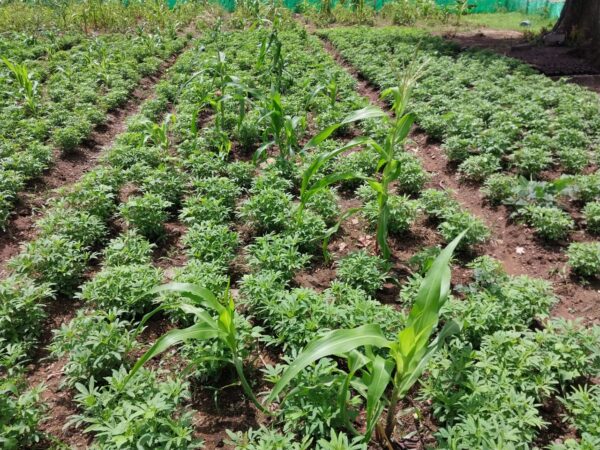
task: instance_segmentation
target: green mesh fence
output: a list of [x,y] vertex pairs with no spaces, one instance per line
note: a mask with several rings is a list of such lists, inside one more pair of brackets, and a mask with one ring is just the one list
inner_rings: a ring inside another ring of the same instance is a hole
[[[528,14],[538,14],[554,18],[559,17],[566,0],[469,0],[470,11],[476,13],[492,13],[501,11],[512,12],[520,12]],[[451,7],[456,4],[456,0],[436,0],[438,5]]]
[[[501,11],[514,12],[518,11],[529,14],[538,14],[547,16],[553,18],[559,17],[566,0],[469,0],[470,11],[476,13],[492,13]],[[228,11],[233,11],[236,5],[235,0],[215,0]],[[369,4],[377,10],[381,9],[385,3],[392,0],[366,0],[366,4]],[[283,4],[289,9],[296,10],[298,6],[304,0],[283,0]],[[436,0],[437,5],[451,7],[456,5],[456,0]],[[177,2],[183,0],[167,0],[169,7],[174,7]],[[309,3],[316,5],[320,4],[322,0],[308,0]],[[338,1],[332,0],[332,7]]]

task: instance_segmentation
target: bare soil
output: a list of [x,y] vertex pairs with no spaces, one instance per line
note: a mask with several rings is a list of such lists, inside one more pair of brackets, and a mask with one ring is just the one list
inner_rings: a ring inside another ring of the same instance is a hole
[[600,69],[585,58],[583,53],[577,49],[565,46],[546,46],[536,42],[531,42],[526,39],[523,33],[516,31],[485,29],[481,29],[476,31],[445,34],[440,35],[464,48],[474,48],[490,50],[503,55],[520,60],[544,75],[558,78],[567,77],[569,81],[587,88],[600,94]]

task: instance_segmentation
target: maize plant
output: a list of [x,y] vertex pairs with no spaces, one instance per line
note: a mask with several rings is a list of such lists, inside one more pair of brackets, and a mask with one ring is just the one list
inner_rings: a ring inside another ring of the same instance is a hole
[[402,147],[409,133],[415,118],[412,113],[405,113],[412,88],[422,73],[424,65],[415,65],[408,68],[401,83],[397,86],[386,90],[382,92],[382,98],[392,97],[392,108],[395,117],[390,130],[383,143],[378,143],[372,140],[369,145],[381,156],[377,166],[381,173],[380,179],[372,179],[367,182],[377,194],[377,201],[379,210],[376,235],[378,247],[384,258],[389,259],[391,255],[391,251],[387,242],[390,211],[388,204],[389,193],[391,184],[396,181],[402,172],[401,162],[395,156],[397,149]]
[[272,136],[273,140],[266,143],[256,150],[254,157],[255,161],[262,159],[266,150],[273,146],[277,146],[279,150],[279,157],[283,160],[288,161],[295,153],[299,145],[298,143],[301,135],[304,131],[306,126],[306,117],[290,116],[285,114],[281,101],[280,93],[274,92],[264,107],[265,112],[259,121],[268,120],[268,126],[266,132]]
[[18,93],[15,91],[15,97],[19,96],[23,99],[27,113],[33,115],[36,113],[38,107],[37,100],[37,94],[38,82],[31,79],[31,75],[25,65],[11,62],[6,58],[2,56],[2,60],[13,76],[19,87]]
[[[439,324],[440,312],[448,297],[451,276],[450,263],[453,253],[463,236],[464,232],[443,250],[433,263],[422,283],[404,329],[399,332],[395,340],[387,340],[379,325],[371,324],[352,329],[336,330],[310,343],[287,368],[266,399],[267,405],[277,400],[288,384],[305,368],[321,358],[332,356],[340,356],[346,359],[348,369],[345,381],[339,392],[339,407],[348,429],[353,433],[359,434],[348,418],[347,403],[351,396],[358,394],[366,400],[366,410],[367,425],[364,439],[367,443],[376,430],[378,438],[386,448],[393,448],[390,441],[396,425],[396,415],[399,402],[423,373],[430,359],[448,336],[458,331],[460,327],[456,322],[448,322],[430,343],[431,338]],[[387,406],[386,424],[381,424],[379,420]],[[389,385],[392,393],[386,397]]]
[[[233,365],[245,393],[255,406],[264,412],[268,413],[255,396],[244,372],[238,336],[235,324],[235,306],[228,288],[220,301],[208,290],[200,286],[184,283],[171,283],[159,287],[153,290],[153,294],[168,293],[176,293],[192,302],[184,302],[175,306],[184,313],[193,315],[197,322],[188,328],[171,330],[159,338],[145,354],[141,356],[129,373],[126,382],[130,380],[147,361],[157,356],[175,345],[192,340],[206,341],[207,340],[218,339],[230,350],[230,357],[226,360]],[[157,313],[170,306],[161,306],[144,316],[138,328],[138,333],[142,330],[145,324]]]
[[164,150],[168,150],[170,144],[169,139],[169,128],[171,124],[175,123],[176,119],[175,115],[169,113],[164,119],[162,123],[158,124],[148,120],[144,122],[144,131],[145,133],[144,144],[150,142]]

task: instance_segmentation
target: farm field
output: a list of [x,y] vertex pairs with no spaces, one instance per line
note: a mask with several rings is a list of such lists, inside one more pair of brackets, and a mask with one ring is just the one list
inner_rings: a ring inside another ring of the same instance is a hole
[[[0,98],[0,184],[4,230],[0,236],[0,437],[1,448],[352,450],[420,448],[593,449],[600,447],[600,180],[600,102],[596,93],[539,75],[523,63],[485,51],[466,50],[420,29],[405,27],[307,27],[288,10],[244,2],[231,14],[208,4],[144,11],[105,3],[90,17],[82,6],[68,5],[71,27],[52,11],[13,6],[14,27],[0,36]],[[28,27],[34,14],[43,33]]]

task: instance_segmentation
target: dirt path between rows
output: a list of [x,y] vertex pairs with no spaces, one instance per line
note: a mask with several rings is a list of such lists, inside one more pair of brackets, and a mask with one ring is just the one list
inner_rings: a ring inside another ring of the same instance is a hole
[[152,75],[142,78],[136,89],[132,92],[128,101],[123,107],[108,112],[105,123],[96,127],[86,141],[69,155],[63,155],[59,149],[54,150],[52,167],[41,176],[31,182],[25,192],[20,193],[14,213],[9,220],[5,230],[0,235],[0,278],[6,275],[5,263],[20,251],[21,244],[31,240],[35,234],[34,224],[43,212],[43,208],[55,194],[54,190],[76,182],[87,172],[96,166],[104,152],[113,145],[117,136],[125,131],[128,119],[139,112],[142,103],[153,95],[155,86],[169,68],[174,64],[184,47],[181,51],[173,55],[163,62],[158,71]]
[[[461,182],[456,172],[449,167],[439,143],[434,142],[418,129],[414,129],[410,136],[414,143],[407,146],[409,151],[413,151],[420,159],[424,167],[432,176],[428,187],[453,189],[455,197],[463,207],[483,220],[490,228],[492,236],[488,244],[480,247],[480,253],[495,257],[502,262],[507,272],[512,275],[526,275],[551,281],[556,294],[560,300],[553,310],[553,315],[569,319],[579,318],[586,324],[600,324],[600,282],[583,285],[577,280],[571,277],[565,265],[567,259],[563,247],[545,243],[536,237],[532,230],[523,225],[510,221],[506,206],[492,207],[486,203],[478,187]],[[357,91],[373,103],[391,114],[389,106],[380,100],[378,90],[360,75],[357,70],[344,60],[330,42],[322,39],[325,50],[349,73],[357,80]],[[570,236],[576,241],[585,240],[585,232],[577,231]]]

